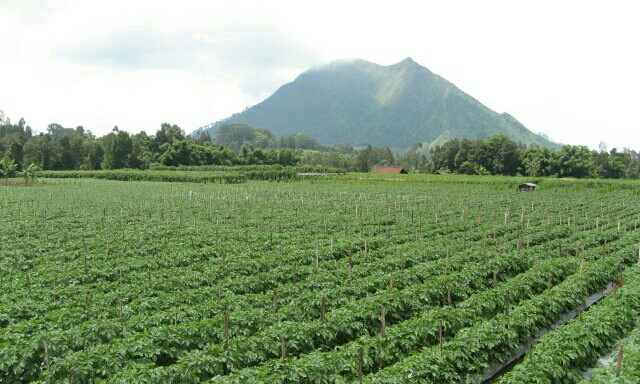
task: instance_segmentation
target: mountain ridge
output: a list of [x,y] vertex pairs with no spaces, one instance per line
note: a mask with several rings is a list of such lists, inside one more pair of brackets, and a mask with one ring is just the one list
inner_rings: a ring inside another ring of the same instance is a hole
[[502,132],[517,142],[557,148],[559,145],[538,134],[533,133],[511,115],[493,111],[443,78],[409,57],[395,64],[383,66],[360,59],[340,60],[304,71],[291,82],[283,85],[265,100],[230,117],[201,128],[191,135],[196,135],[205,130],[212,136],[220,125],[240,123],[259,128],[267,128],[277,135],[304,133],[317,139],[323,144],[346,143],[356,146],[368,145],[388,146],[397,151],[404,151],[417,142],[432,146],[453,138],[483,139]]

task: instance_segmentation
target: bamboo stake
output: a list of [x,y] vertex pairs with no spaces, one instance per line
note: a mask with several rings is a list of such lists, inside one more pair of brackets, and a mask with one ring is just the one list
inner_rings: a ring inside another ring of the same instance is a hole
[[273,291],[273,306],[274,312],[277,312],[278,308],[278,295],[277,288],[274,288]]
[[618,377],[620,374],[621,368],[624,352],[623,345],[621,345],[618,355],[615,370],[616,377]]
[[45,363],[45,364],[48,370],[50,369],[50,359],[49,355],[48,346],[46,342],[44,344]]
[[439,319],[438,326],[439,344],[439,350],[441,354],[443,351],[443,323],[442,319]]
[[361,350],[359,351],[358,360],[358,377],[359,383],[362,383],[363,377],[363,351]]
[[509,316],[510,298],[510,293],[508,289],[506,290],[505,291],[505,314],[507,325],[508,325],[509,320]]
[[226,351],[228,350],[229,334],[229,313],[230,312],[226,311],[224,317],[224,350]]
[[285,365],[285,361],[287,353],[286,347],[285,338],[284,336],[281,336],[281,356],[282,366],[284,369]]
[[384,339],[386,335],[386,317],[384,309],[383,310],[382,308],[380,317],[381,321],[381,338]]

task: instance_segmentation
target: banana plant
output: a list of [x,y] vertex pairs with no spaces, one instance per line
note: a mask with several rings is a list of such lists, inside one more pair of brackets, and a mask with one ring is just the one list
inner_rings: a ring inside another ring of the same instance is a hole
[[33,163],[32,163],[23,171],[23,175],[25,183],[26,184],[37,181],[37,177],[41,168],[37,165]]
[[9,161],[9,159],[5,158],[3,158],[0,162],[0,179],[14,177],[17,170],[18,166],[14,160]]

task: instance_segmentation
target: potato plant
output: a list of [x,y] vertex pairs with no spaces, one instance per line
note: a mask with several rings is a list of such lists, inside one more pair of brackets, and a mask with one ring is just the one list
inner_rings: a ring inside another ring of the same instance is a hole
[[580,304],[587,295],[602,289],[637,261],[640,211],[632,189],[618,190],[551,188],[524,195],[503,187],[507,179],[489,182],[437,182],[412,176],[402,181],[344,178],[316,179],[284,183],[248,181],[245,173],[219,174],[214,168],[209,175],[193,170],[156,170],[147,173],[119,172],[113,180],[77,179],[83,175],[40,174],[38,182],[27,188],[19,182],[0,185],[0,382],[129,382],[358,382],[399,382],[420,379],[435,382],[461,382],[469,373],[474,381],[491,365],[504,359],[522,340]]

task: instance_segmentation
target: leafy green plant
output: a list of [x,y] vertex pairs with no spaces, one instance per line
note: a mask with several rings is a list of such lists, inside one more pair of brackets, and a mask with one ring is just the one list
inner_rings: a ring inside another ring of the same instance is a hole
[[14,177],[16,173],[18,168],[18,164],[13,160],[9,161],[9,159],[5,158],[3,158],[0,162],[0,179],[5,178],[10,178]]
[[37,181],[37,178],[40,172],[41,171],[39,166],[33,163],[31,163],[28,168],[27,168],[23,170],[23,175],[25,183],[26,184]]

